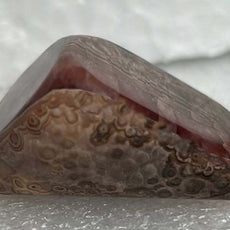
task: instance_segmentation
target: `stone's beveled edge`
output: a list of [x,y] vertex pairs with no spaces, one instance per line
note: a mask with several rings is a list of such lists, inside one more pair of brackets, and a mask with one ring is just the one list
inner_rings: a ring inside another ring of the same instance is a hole
[[34,62],[17,80],[7,93],[0,103],[0,134],[10,123],[20,112],[29,102],[30,98],[35,94],[37,90],[40,86],[51,70],[53,66],[56,62],[59,56],[64,44],[66,39],[61,39],[52,45],[36,60]]
[[230,113],[222,106],[196,90],[144,60],[128,51],[111,42],[95,37],[81,35],[65,37],[59,40],[51,46],[28,68],[16,82],[3,99],[0,105],[0,135],[11,122],[29,102],[31,98],[35,95],[39,88],[50,73],[55,65],[66,55],[72,57],[73,64],[75,60],[91,73],[99,80],[123,95],[186,129],[198,135],[216,143],[223,143],[225,148],[229,148],[230,134]]

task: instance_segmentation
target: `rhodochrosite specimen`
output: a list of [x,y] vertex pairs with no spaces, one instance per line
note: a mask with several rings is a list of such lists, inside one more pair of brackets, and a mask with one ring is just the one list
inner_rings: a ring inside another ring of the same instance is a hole
[[18,80],[5,97],[0,105],[0,193],[40,194],[101,195],[149,197],[228,198],[230,193],[230,163],[229,159],[230,145],[230,113],[221,106],[206,96],[133,54],[110,42],[102,39],[86,36],[71,36],[58,41],[45,51]]

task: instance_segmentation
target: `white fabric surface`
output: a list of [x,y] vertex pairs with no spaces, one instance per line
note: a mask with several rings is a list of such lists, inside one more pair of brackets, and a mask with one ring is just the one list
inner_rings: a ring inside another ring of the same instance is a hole
[[[42,52],[51,44],[61,37],[73,34],[85,34],[97,36],[109,39],[148,60],[154,63],[159,62],[166,62],[191,58],[203,57],[211,58],[227,52],[230,47],[230,32],[229,28],[230,22],[230,0],[220,0],[216,1],[210,0],[152,0],[148,1],[134,0],[118,0],[114,1],[100,0],[19,0],[0,0],[0,81],[0,99],[5,94],[7,90],[17,78],[32,62]],[[190,70],[190,65],[184,69],[185,62],[182,67],[183,71],[177,74],[181,67],[169,67],[170,71],[189,83],[221,102],[224,96],[222,88],[229,84],[228,70],[228,59],[225,64],[216,65],[215,69],[211,68],[202,73],[202,61],[195,72]],[[224,104],[230,109],[230,105],[226,101],[230,102],[229,98],[224,100]],[[216,78],[218,78],[218,87],[213,91],[216,84]],[[220,98],[216,95],[220,94]]]
[[130,230],[214,230],[218,229],[225,230],[229,229],[230,215],[230,203],[225,201],[189,200],[155,199],[121,198],[79,197],[62,197],[58,196],[48,197],[18,196],[0,196],[0,229],[44,230],[45,229],[51,230],[55,229],[74,230]]

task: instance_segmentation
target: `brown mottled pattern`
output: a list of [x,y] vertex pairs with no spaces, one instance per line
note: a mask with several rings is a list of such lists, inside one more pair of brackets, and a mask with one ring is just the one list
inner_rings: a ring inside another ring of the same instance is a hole
[[94,195],[113,195],[146,197],[182,197],[207,198],[211,197],[228,198],[230,190],[230,172],[226,165],[215,155],[211,153],[206,153],[192,142],[183,139],[173,133],[163,120],[153,121],[134,109],[122,98],[112,99],[108,97],[80,90],[53,90],[26,110],[14,123],[13,127],[0,143],[0,193],[45,194]]

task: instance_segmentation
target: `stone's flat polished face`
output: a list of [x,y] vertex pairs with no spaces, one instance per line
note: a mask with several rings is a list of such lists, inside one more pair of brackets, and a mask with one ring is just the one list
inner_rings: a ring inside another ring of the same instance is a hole
[[[229,143],[229,127],[230,114],[220,105],[180,81],[114,44],[101,39],[85,36],[73,36],[61,40],[49,48],[22,76],[11,89],[4,99],[1,105],[0,116],[1,127],[0,134],[0,193],[42,194],[99,195],[150,197],[223,198],[228,199],[230,192]],[[21,99],[15,107],[10,105],[14,96]],[[26,81],[31,87],[25,86]]]
[[230,172],[222,161],[215,155],[207,153],[193,142],[182,138],[173,132],[170,126],[162,119],[155,121],[138,111],[123,98],[119,97],[114,100],[108,97],[78,89],[64,89],[60,90],[53,90],[35,103],[14,122],[14,127],[1,142],[1,188],[1,193],[45,194],[96,195],[116,195],[146,197],[184,197],[205,198],[213,196],[223,196],[228,189],[227,179]]

